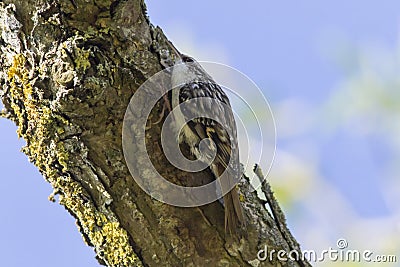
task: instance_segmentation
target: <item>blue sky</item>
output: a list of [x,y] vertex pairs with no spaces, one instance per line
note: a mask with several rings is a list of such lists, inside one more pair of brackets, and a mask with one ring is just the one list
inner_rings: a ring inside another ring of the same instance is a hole
[[[315,204],[321,199],[309,199],[290,187],[294,184],[308,185],[316,196],[332,197],[335,202],[324,208],[342,219],[353,218],[357,226],[366,231],[372,230],[373,222],[381,222],[380,227],[397,216],[388,204],[385,190],[375,190],[386,185],[385,178],[392,159],[397,152],[390,149],[391,143],[379,133],[361,134],[353,125],[368,124],[368,120],[358,120],[357,124],[342,125],[330,131],[330,117],[324,119],[326,108],[341,91],[348,80],[356,77],[362,71],[361,56],[368,56],[382,50],[395,51],[399,45],[400,19],[400,1],[343,1],[253,1],[249,3],[229,1],[152,1],[147,1],[150,19],[155,25],[160,25],[177,47],[199,59],[226,63],[242,71],[257,83],[271,103],[276,116],[278,131],[278,146],[277,157],[271,176],[272,181],[286,208],[290,226],[301,244],[310,249],[314,246],[324,246],[341,236],[356,231],[343,225],[336,226],[328,233],[326,229],[330,228],[330,215],[321,211],[322,207]],[[20,151],[24,142],[17,139],[16,128],[12,123],[4,119],[0,119],[1,138],[0,169],[3,184],[0,188],[0,207],[3,212],[3,218],[0,222],[0,254],[4,266],[53,266],[56,261],[58,266],[97,266],[92,250],[83,243],[72,218],[62,206],[46,200],[52,189]],[[355,244],[367,243],[359,234],[350,237]],[[343,108],[336,104],[333,114],[345,109],[354,102],[343,102]],[[311,239],[310,220],[318,238]],[[21,244],[21,240],[30,240],[29,244]],[[22,249],[25,256],[20,257]],[[285,198],[285,194],[294,194]]]

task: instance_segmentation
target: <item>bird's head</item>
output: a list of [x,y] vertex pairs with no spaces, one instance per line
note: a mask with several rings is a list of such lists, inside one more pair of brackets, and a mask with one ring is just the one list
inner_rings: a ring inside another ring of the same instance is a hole
[[177,87],[181,87],[183,85],[208,80],[212,81],[212,79],[196,60],[189,56],[181,54],[179,58],[175,62],[174,67],[173,65],[172,75],[171,79],[173,88]]

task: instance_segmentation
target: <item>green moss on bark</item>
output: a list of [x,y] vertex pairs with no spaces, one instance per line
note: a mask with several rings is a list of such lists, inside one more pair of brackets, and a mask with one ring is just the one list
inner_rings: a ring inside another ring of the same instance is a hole
[[[87,239],[95,249],[98,255],[103,255],[102,259],[110,266],[141,266],[141,262],[134,252],[129,242],[128,234],[114,218],[109,218],[102,212],[95,208],[92,202],[86,200],[88,194],[82,185],[69,177],[70,152],[66,148],[65,142],[58,139],[64,133],[70,122],[55,111],[44,101],[39,101],[34,94],[25,56],[21,54],[16,54],[7,73],[8,81],[10,88],[10,96],[12,110],[18,126],[18,135],[26,140],[27,144],[23,149],[29,158],[39,169],[60,195],[60,203],[76,217]],[[75,62],[77,67],[84,69],[91,66],[88,60],[89,52],[82,49]]]

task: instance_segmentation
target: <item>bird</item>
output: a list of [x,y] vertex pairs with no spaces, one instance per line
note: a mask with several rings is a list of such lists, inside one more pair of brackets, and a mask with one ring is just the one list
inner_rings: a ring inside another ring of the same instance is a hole
[[[238,236],[246,224],[244,215],[236,185],[241,176],[239,164],[239,155],[237,139],[237,131],[232,109],[228,97],[224,91],[202,67],[196,60],[189,56],[179,53],[173,63],[171,75],[171,108],[174,110],[173,115],[175,123],[179,132],[178,139],[179,144],[185,143],[189,146],[191,154],[198,160],[207,163],[215,179],[217,179],[225,173],[227,179],[220,179],[220,185],[223,193],[227,193],[223,196],[223,201],[225,216],[225,233],[234,236]],[[186,101],[190,101],[190,105],[183,105]],[[203,114],[200,118],[197,114]]]

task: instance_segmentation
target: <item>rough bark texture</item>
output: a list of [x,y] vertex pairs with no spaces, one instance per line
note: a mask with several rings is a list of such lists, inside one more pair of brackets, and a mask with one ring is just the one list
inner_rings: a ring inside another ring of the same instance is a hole
[[[101,0],[42,1],[24,0],[7,0],[0,3],[0,79],[1,83],[0,94],[5,108],[1,115],[14,121],[18,127],[18,135],[26,140],[27,144],[23,151],[36,166],[54,189],[51,200],[55,201],[55,196],[59,195],[59,201],[75,218],[85,241],[94,248],[100,263],[111,266],[310,266],[306,261],[295,261],[281,262],[276,259],[259,262],[256,253],[266,245],[271,249],[295,250],[300,251],[299,246],[287,230],[283,216],[266,183],[263,188],[275,216],[271,216],[265,208],[265,203],[248,190],[246,183],[241,185],[244,208],[249,224],[246,238],[239,241],[225,240],[223,207],[218,201],[199,208],[179,208],[160,203],[143,192],[132,179],[126,166],[121,145],[122,122],[126,108],[132,95],[143,82],[161,69],[160,60],[156,49],[165,46],[166,39],[161,30],[152,26],[147,17],[144,3],[140,0],[113,1]],[[153,161],[162,174],[174,181],[186,176],[169,165],[162,153],[159,143],[160,125],[155,124],[147,132],[146,138]],[[154,108],[151,119],[156,120],[161,112],[161,105]],[[211,179],[211,174],[206,171],[196,177],[204,180]]]

